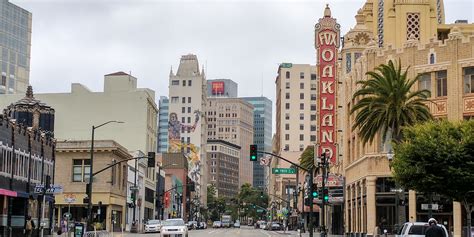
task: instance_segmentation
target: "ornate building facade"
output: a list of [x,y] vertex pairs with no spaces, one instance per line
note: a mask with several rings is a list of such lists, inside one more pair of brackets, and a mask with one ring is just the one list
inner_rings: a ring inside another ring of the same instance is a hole
[[[368,0],[357,13],[355,27],[345,34],[341,51],[340,80],[343,84],[341,90],[342,95],[338,105],[342,106],[344,174],[346,179],[345,186],[345,233],[372,236],[382,233],[384,229],[393,234],[405,221],[428,221],[428,210],[423,209],[421,204],[427,204],[428,200],[425,195],[409,190],[397,189],[391,177],[390,163],[387,157],[391,150],[390,142],[382,140],[381,136],[375,139],[373,143],[364,146],[359,138],[357,130],[352,130],[355,115],[350,115],[350,110],[356,101],[351,97],[358,88],[357,81],[367,79],[366,72],[374,70],[378,65],[386,63],[390,60],[399,61],[403,70],[410,67],[408,76],[412,78],[419,74],[423,74],[415,89],[427,89],[431,91],[431,99],[434,103],[427,104],[435,118],[456,121],[471,118],[474,114],[474,24],[468,24],[461,21],[451,24],[444,24],[444,9],[442,0],[410,0],[372,1]],[[441,208],[433,211],[434,217],[457,237],[461,235],[461,227],[465,225],[465,216],[461,204],[435,195],[434,202]]]

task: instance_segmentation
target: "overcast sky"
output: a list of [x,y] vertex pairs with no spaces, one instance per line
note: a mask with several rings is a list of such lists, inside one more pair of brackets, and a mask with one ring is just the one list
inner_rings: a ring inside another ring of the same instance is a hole
[[[36,92],[69,92],[71,83],[75,82],[82,83],[94,91],[103,91],[103,75],[118,71],[130,72],[137,77],[139,87],[147,87],[156,91],[157,98],[161,95],[168,95],[168,78],[170,67],[177,69],[181,55],[192,53],[197,55],[200,63],[206,67],[207,78],[229,78],[239,83],[239,96],[266,96],[275,101],[275,78],[278,64],[284,62],[315,64],[315,52],[313,40],[314,25],[322,15],[325,3],[329,3],[334,17],[339,21],[343,34],[356,24],[354,17],[358,9],[362,7],[364,0],[319,0],[305,1],[291,0],[217,1],[103,0],[12,0],[10,1],[31,12],[33,16],[31,65],[30,81]],[[474,7],[473,0],[444,0],[447,24],[457,19],[467,19],[472,24],[474,16]]]

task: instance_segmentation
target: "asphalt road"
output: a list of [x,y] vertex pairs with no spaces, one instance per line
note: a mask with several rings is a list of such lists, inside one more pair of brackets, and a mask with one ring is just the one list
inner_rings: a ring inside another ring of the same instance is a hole
[[[210,228],[203,230],[193,230],[189,231],[189,237],[275,237],[277,236],[282,237],[286,236],[290,237],[298,236],[298,234],[293,231],[285,233],[282,231],[270,231],[255,229],[252,227],[243,226],[242,228],[217,229]],[[139,234],[126,233],[123,237],[159,237],[160,235],[159,233]]]

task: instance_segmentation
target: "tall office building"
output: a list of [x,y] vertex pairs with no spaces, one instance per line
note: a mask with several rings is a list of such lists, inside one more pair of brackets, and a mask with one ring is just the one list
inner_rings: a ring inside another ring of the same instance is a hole
[[169,111],[169,99],[165,96],[161,96],[159,100],[158,131],[158,143],[157,152],[160,153],[164,153],[168,151],[168,133]]
[[233,198],[237,196],[239,191],[239,169],[240,151],[241,147],[223,140],[207,140],[207,149],[209,172],[209,184],[215,185],[216,191],[216,196],[219,197]]
[[0,33],[1,67],[0,94],[11,94],[19,92],[22,93],[26,92],[27,87],[29,84],[30,62],[31,41],[32,15],[31,13],[11,3],[7,0],[0,0],[0,10],[1,14],[0,21]]
[[[263,150],[267,152],[272,152],[272,101],[265,97],[243,97],[242,99],[248,102],[254,106],[254,143],[258,146],[259,150]],[[254,162],[253,167],[254,176],[253,185],[255,187],[264,190],[267,185],[266,178],[269,172],[268,168],[260,164],[260,162]],[[259,154],[258,161],[261,158],[263,154]]]
[[209,140],[223,140],[241,147],[239,166],[239,187],[246,183],[253,184],[253,164],[249,159],[249,146],[253,143],[254,133],[253,127],[254,123],[253,118],[253,106],[249,103],[239,98],[208,98],[207,114],[206,115],[208,128],[207,133]]
[[207,134],[205,125],[204,114],[206,107],[207,100],[206,91],[207,86],[204,71],[200,72],[198,60],[196,55],[189,54],[181,57],[180,63],[176,75],[171,69],[169,77],[169,117],[168,152],[173,153],[179,153],[183,151],[189,162],[188,171],[188,175],[191,180],[196,183],[196,194],[204,207],[206,204],[207,188],[207,180],[206,151]]
[[207,96],[210,97],[223,97],[234,98],[238,96],[238,84],[232,80],[228,79],[213,79],[207,81]]

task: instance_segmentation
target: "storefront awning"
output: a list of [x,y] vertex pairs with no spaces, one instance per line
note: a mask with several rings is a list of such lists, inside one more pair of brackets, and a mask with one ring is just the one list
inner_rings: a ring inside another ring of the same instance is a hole
[[0,195],[8,196],[13,197],[17,197],[17,192],[5,189],[1,189],[0,187]]

